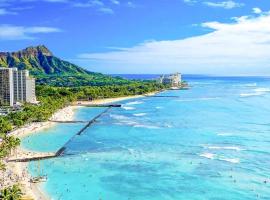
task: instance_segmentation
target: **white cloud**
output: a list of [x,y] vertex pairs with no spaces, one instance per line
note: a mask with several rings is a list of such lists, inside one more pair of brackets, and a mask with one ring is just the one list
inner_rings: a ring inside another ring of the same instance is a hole
[[121,3],[117,0],[111,0],[111,3],[117,5],[119,5]]
[[197,0],[183,0],[183,2],[188,4],[192,5],[198,2]]
[[9,11],[4,8],[0,8],[0,15],[14,15],[18,13],[10,11]]
[[257,14],[261,14],[262,12],[262,10],[260,8],[256,7],[254,8],[253,9],[253,13]]
[[128,3],[127,1],[127,6],[131,8],[135,8],[136,6],[133,2],[129,1]]
[[[114,11],[110,8],[105,5],[102,1],[98,0],[90,0],[92,1],[88,1],[83,3],[78,2],[76,3],[72,3],[72,6],[80,8],[87,8],[91,7],[96,8],[97,11],[105,14],[114,14]],[[115,1],[114,3],[116,3]]]
[[217,7],[226,9],[230,9],[242,7],[246,4],[242,3],[238,3],[234,1],[230,0],[228,1],[219,2],[215,2],[207,1],[202,3],[204,4],[211,7]]
[[65,3],[69,1],[67,0],[45,0],[43,1],[52,2],[64,2]]
[[82,2],[80,1],[76,2],[72,2],[71,5],[75,7],[87,8],[90,7],[97,7],[101,6],[100,7],[104,6],[104,3],[102,1],[98,0],[91,0],[93,1]]
[[106,14],[114,14],[114,12],[111,8],[103,7],[97,10],[99,11]]
[[47,33],[60,32],[61,30],[57,28],[49,27],[25,27],[21,26],[5,25],[0,25],[0,40],[17,40],[30,39],[34,39],[34,35],[43,33]]
[[178,71],[185,73],[197,73],[220,74],[232,75],[233,74],[248,74],[257,75],[259,74],[270,75],[270,13],[255,17],[249,17],[245,16],[237,18],[231,23],[208,22],[201,24],[205,28],[212,29],[211,33],[185,39],[166,41],[154,41],[142,43],[130,48],[119,48],[106,53],[87,53],[79,55],[80,62],[91,66],[95,65],[100,69],[108,72],[111,66],[111,72],[116,72],[113,67],[116,67],[118,73],[151,73],[156,72],[158,73]]
[[[62,3],[68,5],[72,7],[81,8],[91,8],[101,13],[108,14],[114,14],[114,10],[111,8],[109,8],[109,4],[114,5],[120,5],[121,4],[119,0],[113,0],[107,1],[101,0],[0,0],[0,15],[14,14],[18,14],[15,11],[19,11],[29,9],[34,7],[34,2],[38,2],[40,1],[50,3]],[[30,6],[26,7],[15,7],[14,4],[17,1],[18,1],[22,3],[31,3],[31,7]],[[125,4],[129,7],[136,7],[134,6],[136,5],[129,1]],[[10,9],[14,11],[6,11],[8,10],[7,9],[5,9],[10,7],[13,7]]]

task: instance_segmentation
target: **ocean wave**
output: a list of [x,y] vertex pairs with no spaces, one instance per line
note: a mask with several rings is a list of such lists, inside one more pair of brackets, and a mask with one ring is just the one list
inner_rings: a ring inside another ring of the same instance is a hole
[[134,102],[129,102],[125,104],[127,105],[136,105],[144,103],[143,101],[132,101]]
[[250,84],[245,84],[245,86],[249,87],[253,87],[257,86],[257,83],[248,83]]
[[265,94],[270,92],[270,88],[257,88],[252,91],[254,92],[246,93],[241,93],[240,95],[241,97],[245,97],[258,96],[265,95]]
[[110,114],[110,117],[118,121],[113,124],[122,125],[126,125],[135,127],[140,128],[157,129],[161,127],[159,127],[154,125],[148,124],[142,124],[134,120],[132,120],[132,118],[127,117],[123,115]]
[[210,100],[219,99],[219,97],[202,97],[200,98],[196,98],[184,99],[176,100],[176,101],[180,102],[184,102],[199,101],[205,101]]
[[156,109],[162,109],[164,107],[160,106],[157,106]]
[[136,116],[144,116],[148,114],[146,113],[136,113],[132,115]]
[[116,125],[125,126],[135,126],[137,123],[134,121],[122,121],[120,122],[113,123]]
[[218,158],[218,160],[224,161],[236,164],[239,163],[240,163],[240,159],[238,158]]
[[203,153],[199,155],[202,157],[204,157],[210,159],[214,159],[215,158],[215,154],[209,153]]
[[240,96],[243,97],[247,97],[256,96],[260,96],[266,93],[260,92],[255,92],[253,93],[241,93]]
[[160,127],[152,125],[138,124],[133,126],[137,128],[141,128],[154,129],[160,129]]
[[135,110],[136,108],[128,106],[122,106],[123,109],[128,110]]
[[123,115],[111,114],[110,113],[110,117],[117,120],[124,120],[129,119],[129,118]]
[[230,133],[219,133],[216,135],[221,136],[232,136],[232,134]]
[[132,126],[137,124],[137,122],[133,120],[128,117],[123,115],[111,114],[110,117],[116,120],[117,120],[117,122],[113,124],[122,125],[127,125]]
[[256,88],[258,89],[254,89],[254,91],[259,92],[270,92],[270,88]]
[[219,157],[215,154],[211,153],[203,153],[199,155],[199,156],[209,159],[213,160],[217,160],[224,161],[236,164],[239,163],[240,163],[240,159],[238,158],[229,158]]
[[241,151],[246,150],[236,146],[206,146],[205,148],[209,149],[224,150],[230,150]]

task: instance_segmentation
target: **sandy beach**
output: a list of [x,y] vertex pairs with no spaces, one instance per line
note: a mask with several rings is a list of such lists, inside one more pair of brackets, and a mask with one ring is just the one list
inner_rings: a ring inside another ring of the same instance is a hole
[[126,96],[122,97],[110,98],[98,99],[91,101],[78,101],[73,104],[74,105],[78,106],[82,105],[80,106],[87,105],[94,105],[114,103],[120,101],[122,101],[132,99],[140,98],[142,97],[154,95],[158,93],[159,92],[152,92],[150,93],[149,93],[142,95]]
[[[5,162],[7,170],[5,171],[3,175],[5,182],[4,187],[12,185],[18,182],[21,186],[25,197],[30,199],[41,200],[50,200],[49,196],[42,191],[40,185],[35,183],[30,183],[29,181],[31,177],[29,173],[27,167],[28,163],[18,162],[7,162],[10,160],[21,158],[27,158],[31,157],[49,155],[55,154],[51,152],[46,153],[34,152],[28,151],[20,146],[15,150],[12,154]],[[30,134],[34,134],[43,129],[50,128],[56,124],[56,123],[48,121],[44,122],[32,123],[20,128],[13,131],[9,134],[20,138],[24,137]],[[76,108],[77,107],[69,106],[60,110],[53,115],[49,120],[55,121],[59,120],[60,121],[68,121],[73,120]]]
[[[31,199],[40,200],[49,200],[50,198],[41,188],[39,184],[34,184],[29,182],[31,177],[28,171],[27,167],[28,163],[16,162],[6,162],[9,160],[20,158],[24,158],[36,156],[51,155],[51,152],[46,153],[32,152],[26,150],[19,146],[15,151],[5,162],[8,170],[4,171],[3,177],[5,177],[5,186],[14,185],[12,184],[19,183],[22,187],[23,192],[26,197]],[[99,99],[91,101],[80,101],[76,102],[71,106],[66,107],[56,112],[50,119],[51,120],[46,122],[32,123],[27,125],[21,128],[14,130],[9,134],[21,138],[26,136],[30,134],[34,134],[43,129],[50,128],[57,123],[50,121],[70,121],[74,119],[75,110],[80,106],[86,105],[90,105],[107,104],[125,100],[139,98],[154,95],[158,92],[153,92],[143,95],[128,96],[113,98]]]

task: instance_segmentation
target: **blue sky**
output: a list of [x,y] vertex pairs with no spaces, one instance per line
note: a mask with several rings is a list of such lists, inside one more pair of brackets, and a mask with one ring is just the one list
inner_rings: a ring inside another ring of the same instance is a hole
[[75,63],[92,71],[107,73],[168,73],[178,71],[184,73],[235,75],[270,75],[270,5],[268,0],[0,0],[0,51],[15,51],[33,45],[44,44],[57,56]]

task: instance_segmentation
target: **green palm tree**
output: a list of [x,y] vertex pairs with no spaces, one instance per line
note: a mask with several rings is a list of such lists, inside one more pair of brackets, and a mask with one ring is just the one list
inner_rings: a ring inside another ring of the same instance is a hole
[[23,194],[19,186],[17,185],[13,185],[13,186],[6,188],[1,191],[0,198],[2,200],[19,200],[22,196]]
[[7,188],[3,188],[5,189],[1,190],[0,197],[1,200],[8,200],[9,195],[10,197],[9,189]]
[[10,154],[12,150],[16,148],[16,147],[20,145],[20,139],[18,138],[16,138],[12,136],[7,136],[3,138],[3,140],[2,149],[6,151],[3,151],[6,153],[7,150],[7,154]]
[[0,171],[5,171],[6,169],[6,167],[4,163],[0,162]]
[[5,179],[5,173],[3,172],[6,171],[6,167],[4,163],[0,162],[0,171],[3,171],[2,174],[2,179],[3,183]]
[[13,200],[19,200],[22,196],[23,195],[22,191],[19,186],[20,185],[13,185],[11,189],[11,196]]

